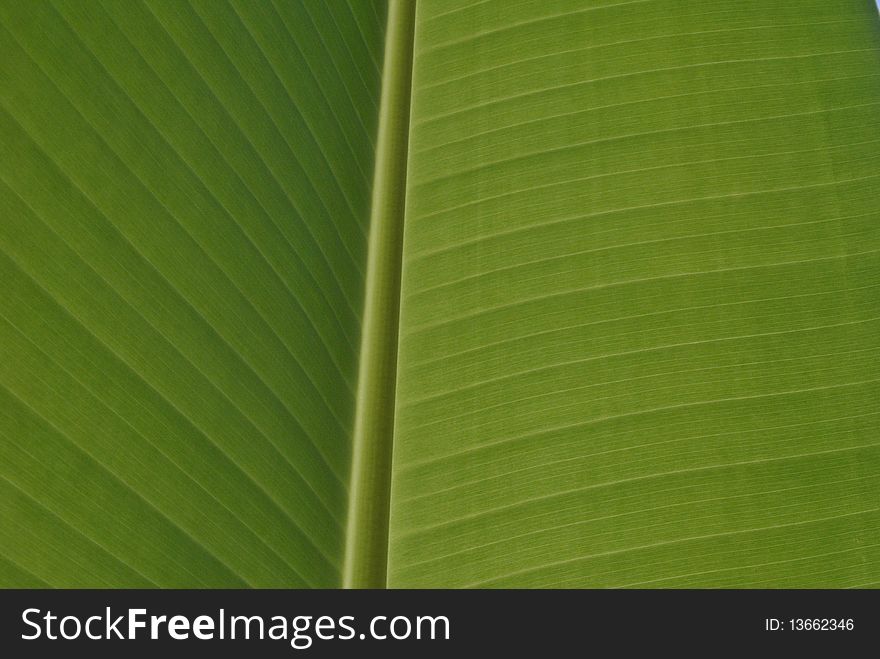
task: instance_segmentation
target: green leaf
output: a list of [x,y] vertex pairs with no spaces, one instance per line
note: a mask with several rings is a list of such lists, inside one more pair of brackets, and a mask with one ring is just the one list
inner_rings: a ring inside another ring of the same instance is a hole
[[295,0],[0,1],[0,586],[378,587],[854,587],[880,584],[880,295],[880,20],[871,0],[687,3],[670,0]]
[[353,411],[385,9],[379,3],[269,2],[0,2],[2,178],[0,418],[3,518],[0,551],[10,565],[8,584],[28,574],[51,585],[328,586],[339,584],[344,542]]
[[709,586],[850,586],[877,581],[880,562],[880,449],[877,414],[880,391],[880,223],[880,121],[880,26],[872,3],[856,1],[688,3],[670,1],[543,2],[419,4],[416,34],[389,568],[389,585],[462,587]]

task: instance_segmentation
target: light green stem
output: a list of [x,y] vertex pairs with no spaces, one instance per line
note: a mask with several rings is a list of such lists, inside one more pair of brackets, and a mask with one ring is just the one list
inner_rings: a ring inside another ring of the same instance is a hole
[[391,0],[388,14],[369,238],[365,301],[355,419],[353,457],[343,581],[345,588],[381,588],[385,586],[387,557],[390,480],[396,375],[402,242],[405,199],[409,112],[415,12],[415,0]]

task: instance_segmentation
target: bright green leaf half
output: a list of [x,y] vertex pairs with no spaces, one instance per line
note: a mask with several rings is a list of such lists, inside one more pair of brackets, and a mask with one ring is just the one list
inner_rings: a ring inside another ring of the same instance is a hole
[[535,2],[419,2],[416,27],[389,568],[391,586],[599,587],[604,586],[854,586],[880,581],[880,49],[877,8],[867,0],[688,2],[669,0],[583,2],[542,0]]

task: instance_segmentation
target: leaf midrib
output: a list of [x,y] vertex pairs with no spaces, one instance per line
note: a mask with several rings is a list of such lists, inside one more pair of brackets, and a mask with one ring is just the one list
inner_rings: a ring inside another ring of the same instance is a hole
[[412,65],[416,0],[390,0],[388,14],[369,233],[364,310],[357,387],[348,518],[342,585],[347,588],[383,588],[386,583],[392,452],[402,257]]

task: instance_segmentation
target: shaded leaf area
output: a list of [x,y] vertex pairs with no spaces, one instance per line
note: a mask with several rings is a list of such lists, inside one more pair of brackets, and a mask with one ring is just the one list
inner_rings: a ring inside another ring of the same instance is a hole
[[860,0],[700,3],[665,0],[531,0],[439,1],[419,3],[416,26],[388,582],[397,587],[864,586],[880,582],[880,195],[880,26],[873,3]]
[[148,2],[3,2],[0,6],[0,282],[0,583],[4,586],[330,586],[339,584],[351,448],[350,443],[384,27],[384,2],[152,0]]

